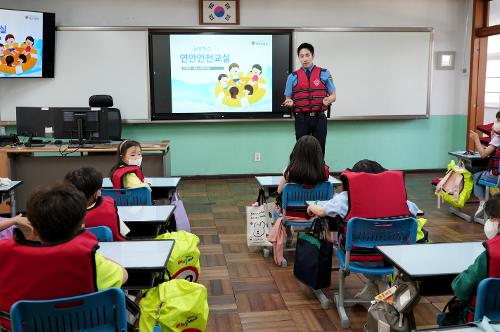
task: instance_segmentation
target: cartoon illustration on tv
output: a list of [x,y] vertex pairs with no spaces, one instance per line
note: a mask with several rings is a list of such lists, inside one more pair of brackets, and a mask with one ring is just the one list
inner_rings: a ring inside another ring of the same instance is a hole
[[28,71],[34,67],[38,60],[38,53],[34,45],[36,40],[31,36],[27,36],[24,41],[20,46],[15,40],[14,34],[10,33],[6,35],[5,34],[4,43],[0,43],[0,74],[3,73],[13,75],[18,75]]
[[246,75],[241,72],[238,63],[231,63],[228,68],[228,74],[223,73],[219,74],[215,88],[215,95],[218,102],[226,106],[238,108],[245,107],[260,101],[266,93],[267,87],[267,82],[262,73],[262,66],[259,64],[254,64]]

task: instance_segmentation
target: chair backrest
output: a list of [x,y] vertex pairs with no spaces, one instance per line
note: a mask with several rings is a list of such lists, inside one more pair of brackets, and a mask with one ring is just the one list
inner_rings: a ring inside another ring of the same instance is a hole
[[347,228],[345,246],[345,251],[350,251],[353,246],[368,248],[373,248],[379,245],[414,244],[416,241],[416,237],[418,224],[415,218],[411,217],[393,219],[377,219],[351,218],[347,224]]
[[86,230],[94,234],[100,242],[112,242],[113,240],[113,234],[110,228],[106,226],[97,226],[95,227],[90,227],[86,228]]
[[124,292],[117,288],[111,288],[106,290],[80,296],[42,301],[19,301],[14,304],[10,311],[13,332],[31,331],[48,332],[79,331],[127,331],[127,324],[125,298]]
[[492,320],[500,320],[500,278],[486,278],[481,281],[478,286],[476,304],[474,316],[474,321],[481,321],[485,315]]
[[289,207],[301,207],[306,205],[306,201],[322,201],[331,199],[333,196],[333,186],[331,182],[326,181],[313,186],[305,186],[300,184],[294,183],[286,183],[283,188],[282,197],[282,207],[284,211]]
[[108,196],[113,198],[118,206],[125,206],[148,205],[152,205],[152,201],[151,192],[148,188],[142,187],[138,188],[126,189],[102,189],[101,193],[103,197],[104,196]]

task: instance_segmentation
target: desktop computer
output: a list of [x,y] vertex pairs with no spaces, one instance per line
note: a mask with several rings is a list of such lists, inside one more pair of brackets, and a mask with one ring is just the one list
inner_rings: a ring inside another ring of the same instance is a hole
[[78,108],[60,107],[50,108],[28,107],[16,107],[16,116],[17,134],[21,136],[30,136],[29,144],[33,145],[39,143],[34,141],[32,137],[52,137],[56,139],[69,139],[71,144],[77,147],[83,147],[85,143],[90,148],[89,144],[102,143],[107,143],[113,140],[121,140],[121,118],[120,111],[115,108],[102,108],[95,110],[88,108]]

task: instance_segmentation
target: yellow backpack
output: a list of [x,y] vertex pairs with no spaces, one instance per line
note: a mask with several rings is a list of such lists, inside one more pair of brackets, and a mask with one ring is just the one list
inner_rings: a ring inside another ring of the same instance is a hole
[[167,264],[165,280],[178,279],[184,279],[193,282],[197,282],[201,271],[199,259],[200,257],[200,252],[198,248],[200,241],[196,235],[185,231],[179,231],[177,232],[165,233],[156,237],[156,239],[173,239],[175,242],[173,249]]
[[206,331],[206,327],[208,319],[209,309],[207,298],[207,290],[203,285],[185,280],[181,279],[175,279],[162,283],[158,286],[147,291],[146,295],[140,300],[139,305],[141,313],[139,323],[139,331],[153,331],[155,326],[159,326],[162,332],[179,332],[183,331],[198,332]]
[[454,160],[452,160],[448,165],[448,170],[446,174],[436,186],[435,194],[438,198],[438,209],[440,206],[441,200],[445,201],[452,206],[462,208],[470,197],[473,189],[473,184],[472,175],[462,164],[456,165]]

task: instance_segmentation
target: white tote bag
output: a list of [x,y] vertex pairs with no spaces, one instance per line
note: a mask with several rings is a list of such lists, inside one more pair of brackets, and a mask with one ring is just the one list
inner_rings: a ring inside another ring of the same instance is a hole
[[273,246],[267,239],[267,237],[271,231],[274,222],[273,216],[276,209],[276,203],[266,203],[265,200],[263,190],[260,191],[256,206],[246,206],[247,222],[247,245],[250,246]]

